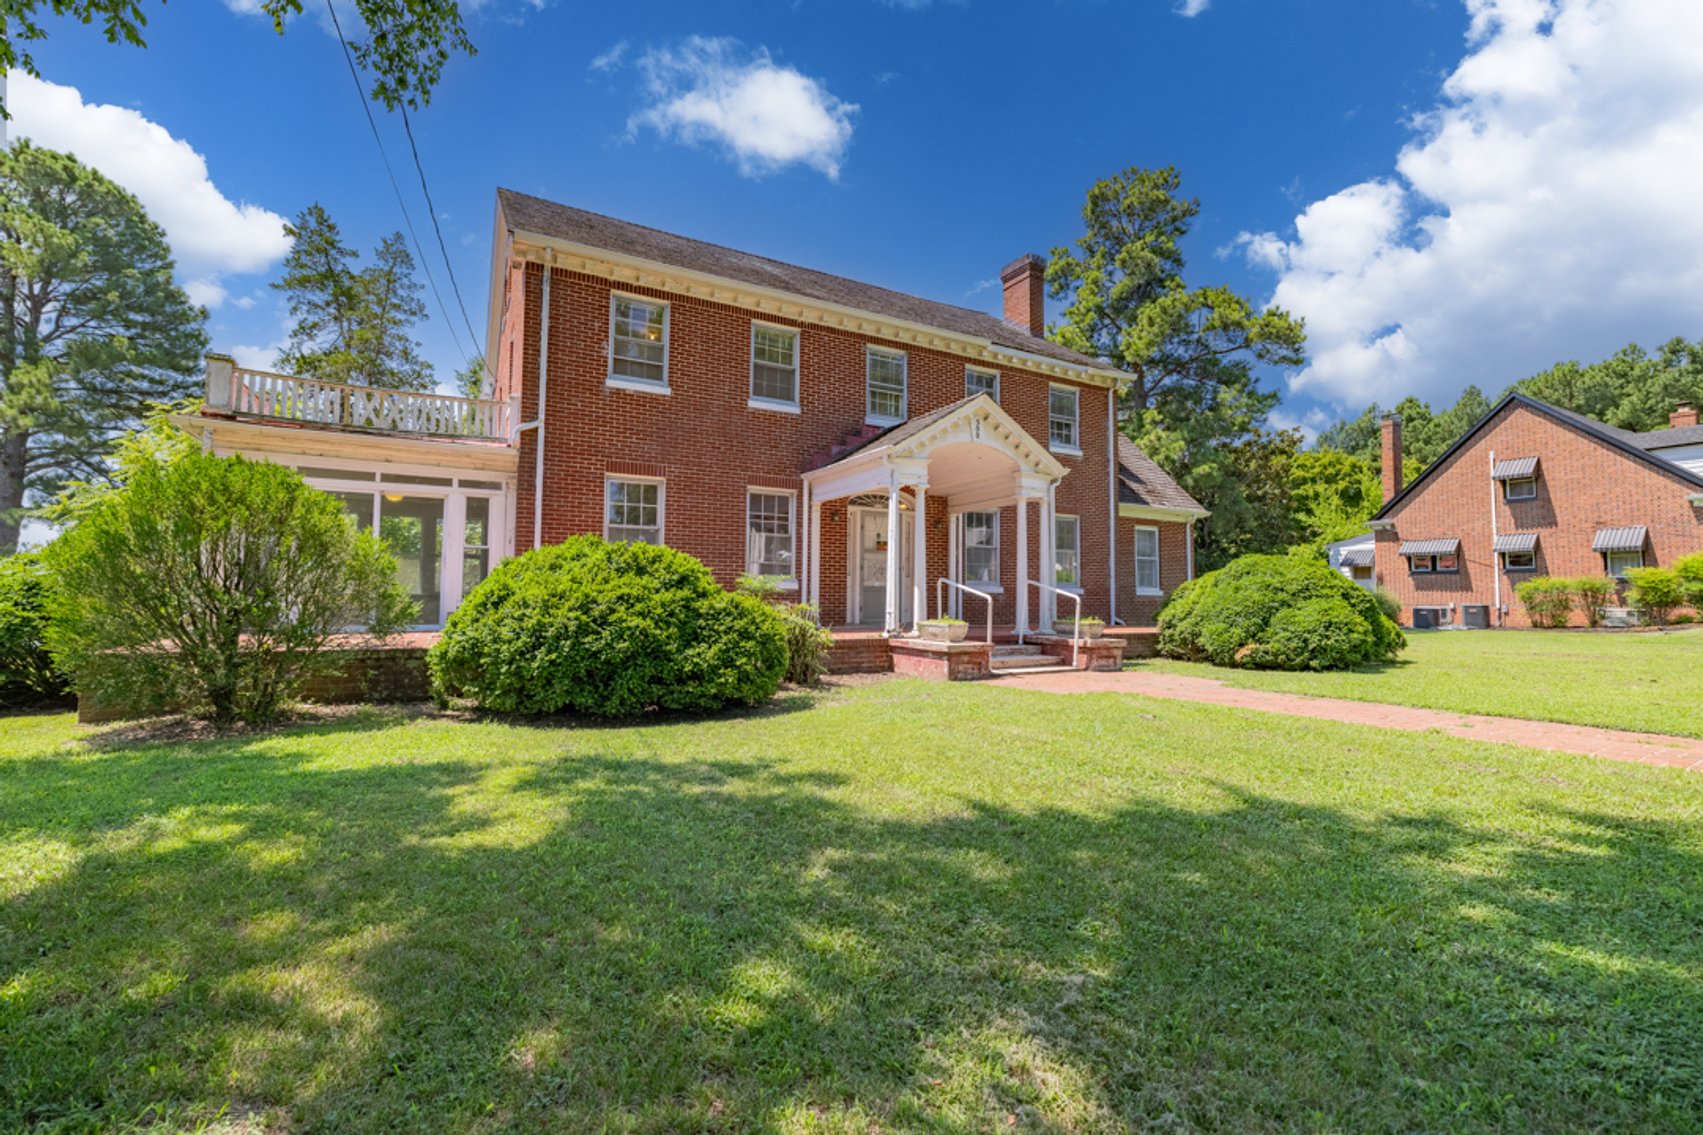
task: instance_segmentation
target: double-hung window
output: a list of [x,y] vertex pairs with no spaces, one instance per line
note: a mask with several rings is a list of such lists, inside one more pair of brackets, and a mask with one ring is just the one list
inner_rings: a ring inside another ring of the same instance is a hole
[[866,350],[866,421],[872,424],[889,425],[905,421],[907,405],[907,358],[904,353],[869,346]]
[[1069,515],[1055,515],[1054,570],[1056,584],[1061,587],[1074,588],[1080,586],[1080,517]]
[[1135,531],[1135,565],[1136,589],[1138,594],[1152,595],[1161,594],[1159,539],[1159,528],[1151,526],[1136,526]]
[[748,491],[746,528],[747,534],[746,571],[748,575],[776,577],[791,580],[795,578],[794,555],[794,495],[788,492],[752,489]]
[[964,584],[984,590],[999,587],[999,513],[994,511],[962,513]]
[[611,477],[606,482],[605,538],[612,542],[638,542],[659,545],[663,542],[664,485],[661,481],[624,479]]
[[1074,387],[1054,385],[1050,387],[1049,400],[1049,448],[1075,453],[1080,453],[1079,404],[1079,391]]
[[996,403],[999,399],[999,375],[997,371],[974,367],[966,367],[965,396],[970,397],[985,393],[991,396]]
[[658,301],[615,295],[612,300],[610,379],[613,384],[667,389],[668,305]]
[[794,329],[756,323],[752,328],[752,367],[750,397],[752,404],[775,407],[797,408],[799,400],[798,386],[799,364],[798,354],[799,332]]

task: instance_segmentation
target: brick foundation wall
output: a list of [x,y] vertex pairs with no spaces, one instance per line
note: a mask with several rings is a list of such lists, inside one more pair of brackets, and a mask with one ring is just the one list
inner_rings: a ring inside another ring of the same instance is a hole
[[[1703,549],[1703,511],[1686,501],[1698,488],[1610,445],[1517,402],[1506,407],[1389,516],[1394,527],[1376,532],[1376,578],[1403,604],[1403,622],[1411,625],[1414,606],[1453,607],[1452,622],[1460,622],[1462,605],[1490,605],[1494,624],[1498,576],[1506,626],[1530,625],[1513,589],[1521,581],[1539,576],[1604,576],[1603,556],[1591,550],[1593,536],[1599,528],[1644,525],[1650,530],[1644,563],[1669,567],[1676,558]],[[1454,574],[1412,575],[1398,551],[1402,541],[1449,537],[1461,540],[1461,570]],[[1536,499],[1510,502],[1490,477],[1492,451],[1498,460],[1535,456],[1539,458]],[[1535,532],[1538,536],[1535,572],[1505,572],[1492,550],[1491,515],[1494,507],[1498,533]]]

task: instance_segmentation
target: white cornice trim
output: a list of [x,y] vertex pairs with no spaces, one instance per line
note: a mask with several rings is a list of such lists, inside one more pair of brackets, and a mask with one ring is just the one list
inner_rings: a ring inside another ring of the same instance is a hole
[[1185,522],[1204,518],[1210,515],[1209,510],[1199,509],[1175,508],[1129,504],[1119,504],[1118,515],[1122,518],[1145,520],[1159,520]]
[[197,438],[208,432],[216,448],[230,449],[246,454],[357,460],[513,475],[517,469],[518,452],[514,447],[498,444],[418,438],[295,427],[278,424],[190,414],[170,414],[172,424]]
[[818,324],[857,334],[955,354],[987,364],[1010,367],[1103,388],[1117,386],[1129,376],[1109,368],[1085,367],[998,345],[988,340],[800,296],[788,292],[724,278],[522,230],[511,230],[513,258],[607,279],[612,282],[686,295],[804,324]]

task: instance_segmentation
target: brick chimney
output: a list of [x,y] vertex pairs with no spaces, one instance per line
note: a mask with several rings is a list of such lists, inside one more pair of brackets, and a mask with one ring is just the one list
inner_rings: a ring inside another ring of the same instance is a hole
[[1680,403],[1670,414],[1670,428],[1676,428],[1693,427],[1699,425],[1699,411],[1688,403]]
[[1380,422],[1381,440],[1381,467],[1383,499],[1386,504],[1400,493],[1404,486],[1403,471],[1402,419],[1398,413],[1385,414]]
[[1031,253],[1020,257],[1003,268],[1000,274],[1004,294],[1003,315],[1005,321],[1038,337],[1045,334],[1044,291],[1044,277],[1046,262],[1042,257]]

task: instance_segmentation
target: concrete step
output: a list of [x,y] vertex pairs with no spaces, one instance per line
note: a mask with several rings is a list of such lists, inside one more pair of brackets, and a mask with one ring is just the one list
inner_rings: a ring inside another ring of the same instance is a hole
[[1072,667],[1061,662],[1041,665],[1026,665],[1006,667],[994,666],[991,668],[1002,677],[1050,673],[1074,672]]
[[989,661],[990,668],[995,671],[1004,672],[1042,667],[1051,668],[1058,664],[1040,651],[1039,647],[1031,645],[1005,645],[995,647]]

